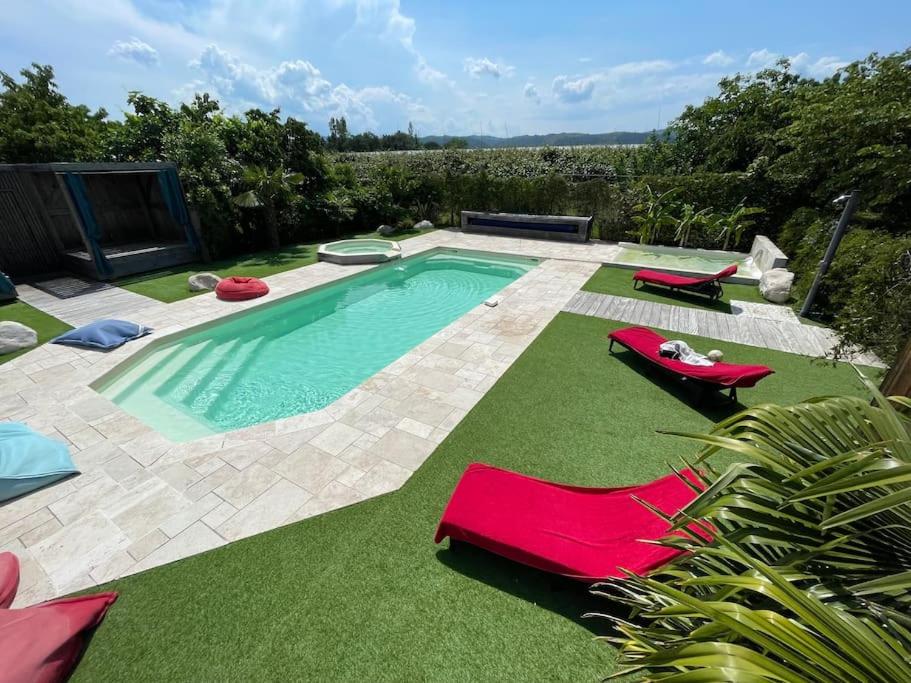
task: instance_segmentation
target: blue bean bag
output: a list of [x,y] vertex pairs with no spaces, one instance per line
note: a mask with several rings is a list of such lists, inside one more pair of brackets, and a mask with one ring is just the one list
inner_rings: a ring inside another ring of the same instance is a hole
[[0,502],[20,496],[69,476],[78,472],[70,457],[68,448],[65,444],[50,439],[34,431],[26,425],[13,422],[0,423]]
[[152,329],[133,322],[120,320],[106,319],[94,322],[67,332],[51,340],[52,343],[77,346],[107,350],[119,347],[126,342],[143,336],[150,333]]

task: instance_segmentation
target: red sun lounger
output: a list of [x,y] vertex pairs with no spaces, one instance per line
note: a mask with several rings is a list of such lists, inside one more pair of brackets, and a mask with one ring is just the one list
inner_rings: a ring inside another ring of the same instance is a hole
[[680,290],[707,295],[712,300],[720,298],[723,292],[720,280],[735,275],[738,268],[735,263],[715,274],[703,277],[692,277],[676,275],[663,272],[648,270],[639,270],[633,276],[633,286],[635,290],[639,283],[664,286],[674,290]]
[[[594,488],[559,484],[479,463],[473,463],[467,467],[456,487],[440,521],[435,538],[436,544],[446,538],[471,544],[514,561],[545,571],[589,582],[623,576],[622,568],[640,575],[662,566],[679,554],[677,550],[645,541],[660,539],[668,533],[669,524],[632,497],[639,497],[671,516],[696,498],[696,493],[674,474],[643,485],[620,488]],[[685,470],[684,475],[696,484],[695,476]]]
[[773,374],[774,370],[762,365],[740,365],[721,362],[717,362],[710,366],[694,365],[660,355],[660,345],[668,340],[647,327],[628,327],[611,332],[608,336],[610,340],[609,352],[613,352],[614,342],[618,343],[676,377],[693,382],[704,389],[730,389],[730,399],[736,401],[736,389],[753,387],[757,382],[769,375]]

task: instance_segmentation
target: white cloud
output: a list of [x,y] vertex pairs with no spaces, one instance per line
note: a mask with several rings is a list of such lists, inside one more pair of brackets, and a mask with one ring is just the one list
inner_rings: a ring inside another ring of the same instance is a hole
[[430,66],[422,56],[419,56],[414,68],[415,74],[419,81],[432,86],[443,85],[451,85],[452,83],[446,74]]
[[735,61],[734,58],[729,55],[722,50],[718,50],[711,53],[705,57],[702,61],[703,64],[713,66],[727,66],[731,64]]
[[746,61],[746,66],[760,69],[769,68],[775,65],[778,60],[782,58],[781,54],[773,52],[765,48],[751,52]]
[[587,57],[581,57],[577,60],[581,63],[589,63],[593,60],[591,59],[593,58],[585,56]]
[[158,64],[160,60],[158,51],[149,44],[134,36],[127,41],[116,40],[109,50],[108,55],[140,64],[144,66],[153,66]]
[[556,98],[560,101],[566,103],[575,103],[590,100],[593,94],[596,82],[601,79],[598,75],[576,78],[571,78],[562,74],[554,79],[552,85],[552,90]]
[[789,58],[792,68],[795,72],[809,76],[813,78],[822,79],[829,77],[836,71],[846,66],[849,63],[835,56],[824,56],[813,61],[811,57],[805,52],[802,52]]
[[383,109],[383,119],[403,128],[409,120],[424,122],[433,120],[429,109],[420,102],[387,86],[372,86],[356,89],[343,83],[335,85],[325,78],[318,68],[306,60],[284,61],[273,67],[258,69],[212,43],[189,65],[202,72],[203,78],[187,84],[176,91],[184,97],[201,90],[212,90],[237,108],[244,109],[252,107],[280,107],[292,114],[302,112],[323,116],[345,116],[354,130],[379,127],[378,109]]
[[491,76],[498,79],[502,76],[511,77],[515,71],[514,67],[501,62],[495,62],[486,57],[478,58],[468,57],[463,62],[465,71],[473,78],[479,78],[485,75]]
[[537,104],[541,104],[541,99],[539,94],[537,88],[533,82],[529,82],[524,86],[523,93],[525,98]]

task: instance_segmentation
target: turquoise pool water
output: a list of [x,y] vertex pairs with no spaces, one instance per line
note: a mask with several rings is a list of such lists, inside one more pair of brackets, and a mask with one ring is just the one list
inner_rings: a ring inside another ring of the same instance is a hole
[[666,251],[651,251],[646,247],[641,249],[625,247],[621,247],[613,262],[671,271],[691,273],[713,274],[734,263],[738,264],[738,274],[749,277],[754,274],[754,268],[751,260],[739,254],[732,253],[728,255],[708,253],[694,249],[681,249],[675,253],[670,253]]
[[319,289],[299,294],[150,348],[103,380],[98,391],[173,441],[183,441],[313,411],[325,407],[537,265],[537,260],[445,249],[390,263]]

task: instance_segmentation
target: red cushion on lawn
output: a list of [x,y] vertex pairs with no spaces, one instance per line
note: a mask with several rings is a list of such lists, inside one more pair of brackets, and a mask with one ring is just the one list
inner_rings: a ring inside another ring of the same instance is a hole
[[[696,497],[695,493],[674,474],[643,485],[619,488],[593,488],[559,484],[474,462],[465,470],[444,512],[435,537],[437,544],[445,537],[470,543],[507,558],[542,570],[586,581],[623,576],[621,568],[641,574],[659,567],[678,555],[675,550],[641,541],[658,539],[668,534],[669,524],[631,498],[637,496],[669,514],[675,513]],[[694,475],[685,471],[686,476],[695,483]]]
[[218,298],[223,300],[234,301],[247,300],[263,296],[269,292],[269,288],[267,284],[258,278],[250,277],[231,276],[223,279],[217,285],[215,291]]
[[655,284],[659,284],[671,287],[694,287],[735,275],[739,267],[735,264],[732,265],[715,274],[702,277],[698,277],[682,276],[658,271],[646,270],[639,270],[633,275],[632,279]]
[[660,355],[660,347],[667,339],[650,329],[643,327],[630,327],[611,332],[608,337],[622,344],[648,360],[678,375],[722,386],[745,388],[752,387],[760,380],[774,372],[773,370],[763,365],[742,365],[720,362],[710,366],[693,365]]
[[11,552],[0,553],[0,608],[8,608],[12,603],[14,599],[18,588],[19,580],[19,562],[17,557]]
[[103,593],[94,595],[56,600],[23,609],[0,609],[0,681],[39,683],[48,683],[66,680],[78,660],[91,630],[100,623],[109,607],[117,598],[117,593]]

